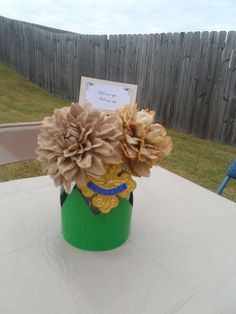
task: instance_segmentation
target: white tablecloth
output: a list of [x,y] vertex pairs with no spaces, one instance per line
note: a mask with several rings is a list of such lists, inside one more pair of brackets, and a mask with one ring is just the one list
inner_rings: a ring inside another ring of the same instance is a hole
[[156,168],[149,179],[137,180],[138,186],[135,192],[131,235],[128,241],[118,249],[105,252],[90,252],[77,249],[65,242],[60,232],[60,215],[59,190],[55,188],[50,178],[46,176],[0,183],[0,314],[124,314],[232,314],[236,314],[236,204],[161,168]]

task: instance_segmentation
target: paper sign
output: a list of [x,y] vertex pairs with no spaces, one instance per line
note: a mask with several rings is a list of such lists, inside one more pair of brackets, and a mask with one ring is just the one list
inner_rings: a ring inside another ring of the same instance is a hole
[[81,104],[88,102],[92,104],[96,108],[106,110],[115,110],[122,106],[126,104],[136,103],[137,85],[108,81],[91,78],[85,77],[81,77],[81,82],[79,102]]

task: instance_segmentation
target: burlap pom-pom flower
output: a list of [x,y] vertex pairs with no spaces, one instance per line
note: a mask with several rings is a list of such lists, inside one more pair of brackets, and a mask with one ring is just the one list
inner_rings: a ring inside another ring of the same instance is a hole
[[120,114],[123,124],[123,132],[124,134],[123,139],[120,144],[121,152],[125,165],[133,176],[150,176],[150,168],[158,163],[161,159],[163,157],[169,154],[172,148],[172,142],[170,138],[162,125],[158,124],[153,124],[155,113],[154,111],[146,110],[137,111],[137,106],[134,104],[123,106],[120,110]]
[[122,134],[120,128],[119,117],[116,113],[110,114],[97,110],[88,104],[81,106],[77,103],[73,103],[70,107],[66,107],[55,110],[53,116],[45,118],[42,123],[41,132],[38,138],[38,147],[36,151],[38,158],[42,165],[43,170],[47,172],[52,178],[57,186],[63,185],[68,194],[71,190],[71,182],[75,181],[85,185],[85,175],[90,175],[96,177],[103,175],[105,171],[104,164],[117,164],[121,162],[121,158],[116,148],[119,143],[119,139]]

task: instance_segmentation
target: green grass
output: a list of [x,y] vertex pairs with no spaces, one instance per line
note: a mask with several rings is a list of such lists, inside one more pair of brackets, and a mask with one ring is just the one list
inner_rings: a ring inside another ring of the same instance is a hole
[[[231,146],[218,144],[191,136],[185,133],[169,130],[171,136],[173,141],[173,150],[170,156],[160,163],[161,166],[202,186],[210,190],[215,191],[218,185],[222,180],[229,165],[236,156],[236,148]],[[0,64],[0,123],[32,121],[38,121],[47,115],[51,115],[54,109],[69,104],[66,100],[53,96],[29,82],[25,80],[13,71]],[[0,167],[0,181],[4,181],[14,179],[42,175],[39,163],[36,161],[26,161]],[[236,202],[236,180],[232,180],[225,190],[224,196]]]
[[[215,143],[194,137],[185,133],[169,130],[169,134],[171,135],[173,142],[173,150],[170,156],[162,161],[160,165],[165,168],[202,186],[214,192],[225,175],[227,169],[231,163],[236,157],[236,148],[231,146]],[[236,202],[236,180],[231,180],[224,192],[224,196]]]
[[0,123],[38,121],[42,120],[44,116],[52,114],[54,108],[59,107],[65,106],[69,102],[59,97],[56,97],[26,80],[19,75],[15,72],[4,66],[0,63]]

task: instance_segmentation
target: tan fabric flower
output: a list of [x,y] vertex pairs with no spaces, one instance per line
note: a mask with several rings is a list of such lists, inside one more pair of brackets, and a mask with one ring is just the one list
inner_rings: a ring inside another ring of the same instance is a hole
[[72,103],[71,107],[66,107],[55,110],[53,116],[44,119],[38,139],[38,147],[36,151],[38,158],[42,165],[43,170],[47,172],[53,179],[57,186],[63,185],[68,194],[71,190],[71,182],[75,181],[85,185],[85,175],[90,175],[96,177],[103,175],[105,171],[104,164],[117,164],[121,162],[121,158],[117,148],[121,134],[119,116],[114,113],[110,114],[97,110],[88,104],[81,106],[77,103]]
[[171,139],[167,134],[163,126],[159,124],[153,124],[155,113],[154,111],[146,110],[137,111],[137,106],[134,104],[123,106],[120,110],[120,114],[123,124],[123,130],[124,136],[120,146],[123,160],[131,174],[135,176],[150,176],[150,168],[155,165],[165,156],[169,154],[172,148],[172,143]]

